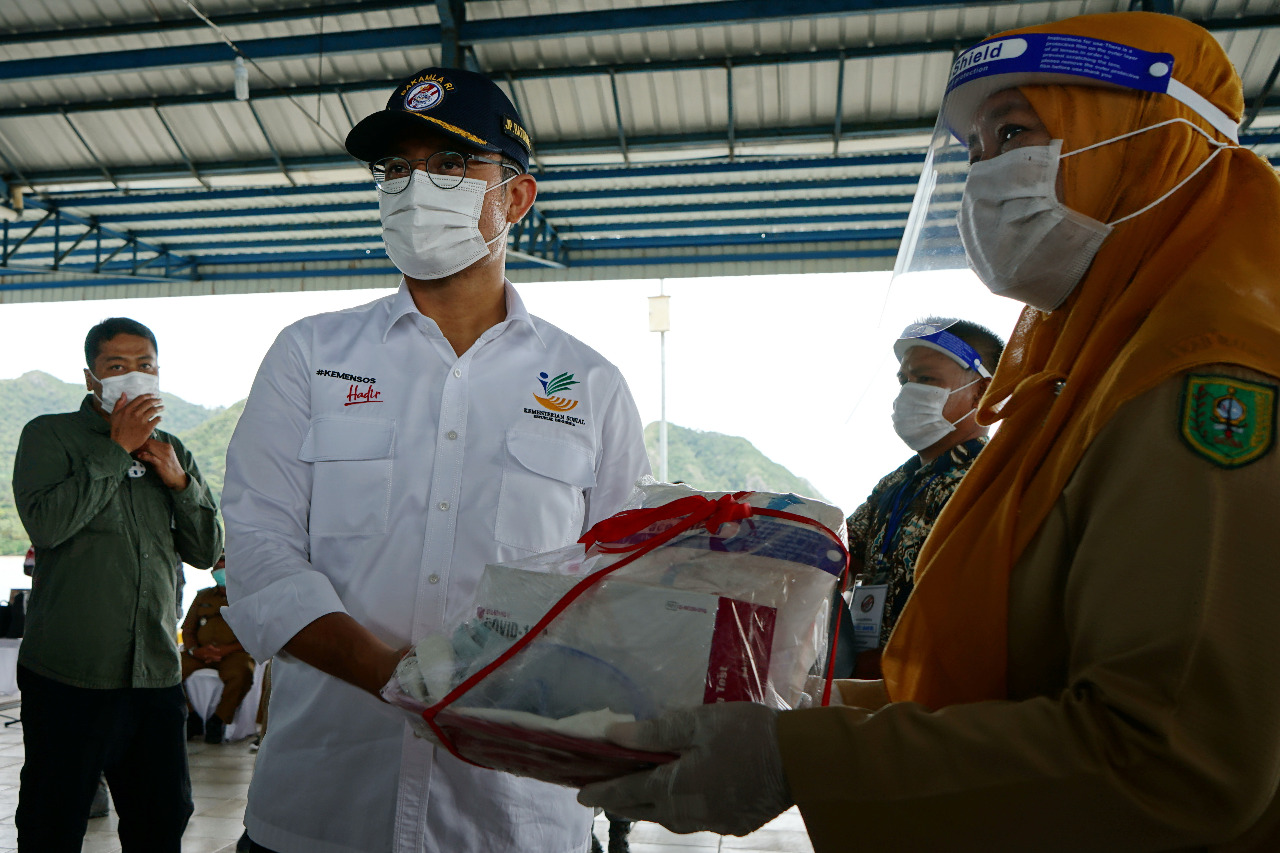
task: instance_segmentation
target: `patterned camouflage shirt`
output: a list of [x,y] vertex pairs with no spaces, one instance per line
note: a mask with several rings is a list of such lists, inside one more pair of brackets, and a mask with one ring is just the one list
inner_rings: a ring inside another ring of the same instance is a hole
[[939,514],[987,440],[984,436],[965,442],[924,465],[917,454],[878,483],[869,497],[846,521],[851,562],[861,561],[863,584],[887,584],[885,609],[881,632],[881,647],[886,642],[913,588],[915,567],[921,547]]

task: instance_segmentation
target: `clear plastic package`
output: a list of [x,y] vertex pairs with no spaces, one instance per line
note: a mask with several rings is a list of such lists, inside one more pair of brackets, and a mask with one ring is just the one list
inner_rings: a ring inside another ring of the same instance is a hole
[[722,701],[753,701],[783,710],[800,705],[810,674],[825,671],[826,628],[832,589],[848,565],[840,510],[808,498],[760,492],[706,493],[649,480],[639,487],[625,510],[595,526],[578,544],[511,563],[485,566],[471,616],[449,636],[425,637],[401,663],[383,697],[422,718],[426,734],[465,761],[573,787],[649,767],[673,757],[623,749],[603,739],[610,722],[654,717],[671,710]]

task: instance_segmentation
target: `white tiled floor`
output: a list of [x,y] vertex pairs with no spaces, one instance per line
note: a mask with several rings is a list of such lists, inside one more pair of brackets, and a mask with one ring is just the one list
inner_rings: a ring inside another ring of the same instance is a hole
[[[212,746],[196,740],[188,743],[195,810],[184,836],[183,853],[232,853],[243,828],[242,819],[255,758],[246,741]],[[702,833],[678,836],[652,823],[636,824],[630,836],[631,853],[711,853],[715,851],[755,851],[759,853],[813,853],[798,812],[792,809],[755,833],[741,838]],[[14,819],[23,754],[21,726],[0,728],[0,853],[16,853],[16,833]],[[113,811],[109,817],[90,820],[82,853],[118,853],[121,849],[116,833],[116,818]],[[596,834],[603,844],[607,840],[607,822],[602,815],[596,821]]]

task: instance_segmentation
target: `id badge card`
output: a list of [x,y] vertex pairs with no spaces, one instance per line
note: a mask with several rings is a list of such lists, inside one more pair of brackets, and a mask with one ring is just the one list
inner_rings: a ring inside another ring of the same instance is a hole
[[881,631],[888,584],[875,585],[858,585],[853,588],[850,609],[854,630],[853,635],[854,649],[859,653],[879,648],[881,641]]

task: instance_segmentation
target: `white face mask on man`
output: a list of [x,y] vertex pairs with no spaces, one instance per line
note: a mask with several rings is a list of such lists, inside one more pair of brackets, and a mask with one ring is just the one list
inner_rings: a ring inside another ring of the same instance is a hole
[[936,386],[911,382],[903,383],[893,405],[892,420],[895,431],[908,447],[917,453],[933,445],[955,430],[958,423],[973,414],[977,409],[972,409],[954,422],[947,420],[943,415],[943,411],[950,396],[980,381],[981,377],[953,390]]
[[138,371],[105,377],[99,380],[90,370],[89,375],[101,384],[99,398],[102,410],[107,413],[112,412],[115,405],[123,394],[127,394],[130,401],[143,394],[157,394],[159,390],[159,375]]
[[[1219,142],[1194,123],[1181,118],[1169,120],[1062,154],[1063,139],[1054,139],[1047,145],[1025,146],[971,165],[956,224],[971,268],[994,294],[1017,300],[1045,312],[1058,308],[1083,277],[1102,244],[1115,226],[1151,209],[1180,189],[1230,144]],[[1185,123],[1207,138],[1217,149],[1188,176],[1147,206],[1105,224],[1066,207],[1058,198],[1056,186],[1061,159],[1173,123]]]
[[442,278],[461,271],[485,256],[491,244],[506,237],[509,226],[491,240],[485,241],[479,229],[479,221],[486,193],[508,183],[515,175],[489,188],[485,180],[465,178],[456,187],[445,189],[435,185],[424,170],[415,170],[405,190],[394,194],[380,193],[380,210],[384,243],[388,256],[401,272],[414,279],[431,280]]

